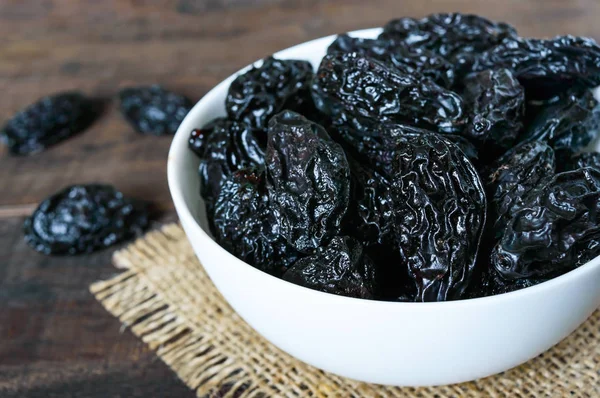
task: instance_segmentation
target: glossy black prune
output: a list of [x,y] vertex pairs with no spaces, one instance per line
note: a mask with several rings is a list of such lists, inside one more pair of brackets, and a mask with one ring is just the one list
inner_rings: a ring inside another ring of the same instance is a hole
[[193,106],[193,102],[184,96],[171,92],[158,85],[143,86],[124,88],[119,92],[120,106],[120,111],[129,124],[139,133],[158,136],[163,135],[174,135],[182,121]]
[[320,291],[351,297],[370,299],[377,295],[375,266],[369,257],[364,253],[362,245],[354,239],[346,236],[333,237],[327,246],[318,248],[313,255],[299,259],[283,274],[283,279],[296,284]]
[[44,200],[33,213],[24,223],[24,233],[26,242],[38,252],[55,255],[87,253],[111,246],[122,241],[141,234],[148,224],[148,216],[146,207],[143,203],[126,198],[112,186],[106,185],[89,184],[70,186]]
[[488,221],[494,230],[494,235],[499,238],[515,210],[522,208],[527,197],[532,191],[543,186],[553,178],[556,166],[554,152],[546,143],[536,141],[521,144],[512,149],[497,160],[491,172],[485,179],[490,207],[494,219]]
[[596,152],[584,152],[573,155],[569,158],[565,164],[561,165],[561,171],[567,171],[574,170],[585,167],[592,167],[600,170],[600,153]]
[[524,107],[525,99],[524,89],[508,69],[497,69],[483,71],[467,77],[463,83],[465,87],[463,97],[467,103],[471,104],[471,115],[469,123],[462,134],[476,142],[489,153],[505,150],[511,147],[517,139],[523,128]]
[[464,103],[459,95],[439,86],[427,79],[423,79],[415,73],[410,75],[398,73],[396,69],[371,58],[354,53],[335,53],[324,56],[312,85],[312,93],[317,107],[323,112],[334,116],[344,113],[350,118],[365,118],[377,123],[410,123],[439,132],[449,133],[462,131],[467,121]]
[[201,196],[206,200],[209,207],[218,194],[224,178],[241,169],[264,166],[264,150],[266,146],[266,138],[262,132],[252,130],[245,123],[228,120],[224,118],[217,118],[202,128],[193,130],[190,134],[189,148],[199,156],[201,160],[199,170],[201,181]]
[[434,53],[423,48],[414,47],[402,42],[398,43],[394,43],[390,41],[375,39],[355,38],[344,34],[338,36],[334,42],[328,47],[327,53],[332,54],[337,52],[346,53],[353,52],[376,59],[387,64],[395,67],[400,73],[407,74],[416,74],[432,80],[436,83],[443,87],[450,88],[454,83],[454,70],[452,64],[444,58]]
[[350,171],[346,156],[340,145],[333,141],[322,127],[291,111],[285,111],[271,118],[269,124],[268,141],[266,153],[267,185],[271,206],[279,225],[280,231],[288,243],[303,253],[309,253],[333,237],[339,234],[342,220],[348,207],[350,183]]
[[428,16],[419,20],[407,17],[393,20],[386,24],[379,38],[385,40],[396,42],[403,42],[415,47],[424,48],[448,59],[458,66],[469,63],[471,55],[479,53],[492,47],[499,43],[506,37],[515,37],[517,33],[513,27],[505,23],[495,23],[479,16],[467,14],[453,13],[440,13]]
[[285,269],[297,259],[297,253],[283,241],[277,233],[277,221],[271,214],[265,182],[265,172],[258,169],[243,169],[226,176],[214,205],[213,232],[218,243],[235,256],[268,273],[275,275],[280,275]]
[[593,139],[597,137],[600,125],[600,107],[590,90],[574,90],[557,102],[543,109],[530,123],[525,132],[521,137],[521,141],[543,141],[548,143],[555,151],[572,152],[580,150],[589,144]]
[[394,166],[397,170],[392,182],[395,205],[395,237],[402,261],[407,267],[417,289],[416,301],[441,301],[461,298],[469,283],[474,270],[479,245],[486,219],[486,198],[483,186],[474,167],[458,147],[438,134],[423,134],[406,138],[406,145],[400,146],[394,159]]
[[362,162],[368,164],[383,175],[388,177],[394,174],[394,168],[392,162],[398,147],[406,144],[405,137],[429,133],[427,130],[403,124],[364,124],[358,128],[351,127],[347,124],[335,124],[331,131],[335,138],[355,157]]
[[310,62],[299,60],[280,60],[268,56],[259,67],[254,67],[239,76],[231,83],[225,102],[227,113],[231,119],[244,122],[254,129],[262,129],[266,130],[269,119],[275,114],[287,109],[303,113],[310,111],[313,107],[309,89],[313,74],[313,70]]
[[516,279],[553,277],[570,270],[583,261],[600,254],[600,246],[597,242],[600,237],[600,171],[593,168],[582,168],[574,171],[559,173],[544,187],[530,194],[524,204],[522,209],[515,213],[508,224],[500,241],[493,250],[490,261],[497,273],[505,280],[511,281]]
[[390,244],[393,240],[392,236],[394,223],[394,205],[390,182],[378,172],[354,160],[349,159],[351,171],[351,185],[350,200],[347,215],[347,233],[356,238],[367,247],[378,244]]
[[0,140],[4,142],[11,154],[20,155],[26,155],[39,152],[72,136],[89,127],[99,114],[99,104],[78,92],[64,92],[44,97],[17,113],[7,122],[0,133]]
[[496,46],[480,54],[476,58],[472,67],[472,71],[480,71],[488,69],[501,68],[509,68],[525,87],[528,96],[544,98],[553,96],[558,91],[562,91],[574,85],[581,84],[591,88],[600,85],[600,48],[593,39],[581,37],[565,36],[559,36],[549,40],[511,37],[504,40]]

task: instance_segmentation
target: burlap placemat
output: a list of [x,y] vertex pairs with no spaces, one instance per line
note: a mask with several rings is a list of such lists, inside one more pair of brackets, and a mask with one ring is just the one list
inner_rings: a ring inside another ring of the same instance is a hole
[[464,384],[431,388],[395,388],[356,382],[327,373],[302,363],[284,353],[262,338],[233,311],[213,285],[195,256],[182,229],[176,223],[151,232],[114,256],[115,265],[125,271],[112,279],[95,283],[91,287],[92,292],[108,311],[118,318],[148,345],[200,397],[437,397],[540,397],[551,396],[600,397],[600,311],[596,311],[577,331],[551,350],[521,366],[499,375]]

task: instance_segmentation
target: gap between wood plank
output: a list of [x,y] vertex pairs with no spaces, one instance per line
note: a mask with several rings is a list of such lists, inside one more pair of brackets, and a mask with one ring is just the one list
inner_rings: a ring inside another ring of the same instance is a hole
[[8,205],[0,206],[0,219],[18,217],[23,217],[28,216],[34,211],[38,204],[26,204],[24,205]]

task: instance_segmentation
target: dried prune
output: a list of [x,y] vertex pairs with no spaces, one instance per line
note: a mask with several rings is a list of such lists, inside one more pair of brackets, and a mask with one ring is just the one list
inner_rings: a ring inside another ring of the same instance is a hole
[[590,88],[600,85],[600,48],[593,39],[569,36],[559,36],[553,39],[547,40],[513,37],[504,39],[501,43],[477,56],[472,67],[472,71],[480,71],[488,69],[501,68],[510,69],[526,88],[527,96],[533,98],[537,97],[546,98],[577,84],[582,84]]
[[210,207],[219,192],[223,179],[239,169],[264,166],[264,149],[266,145],[266,138],[262,132],[251,130],[249,126],[242,122],[231,121],[224,118],[217,118],[202,128],[193,130],[190,135],[189,146],[201,159],[199,170],[201,181],[201,192],[202,196]]
[[574,170],[585,167],[592,167],[600,170],[600,153],[596,152],[584,152],[572,156],[568,159],[566,163],[561,166],[562,171],[567,171]]
[[487,70],[467,77],[463,83],[465,87],[463,96],[467,103],[471,104],[471,117],[469,123],[463,132],[465,136],[476,141],[478,145],[485,148],[488,155],[495,151],[500,151],[510,148],[516,140],[523,128],[524,104],[525,100],[524,89],[508,69],[497,69],[495,70]]
[[283,279],[296,284],[320,291],[351,297],[371,299],[376,295],[376,277],[375,266],[369,257],[364,253],[362,245],[354,239],[346,236],[333,237],[327,246],[318,248],[313,255],[299,259],[283,275]]
[[79,92],[64,92],[41,98],[16,114],[7,122],[0,133],[0,139],[5,143],[12,154],[19,155],[25,155],[39,152],[80,132],[89,127],[99,114],[99,104]]
[[560,101],[542,110],[530,124],[521,138],[522,141],[545,141],[556,151],[568,152],[577,151],[588,145],[598,134],[600,123],[600,108],[591,91],[587,90],[574,90]]
[[348,53],[353,52],[376,59],[387,64],[392,65],[401,73],[406,74],[411,74],[416,73],[419,75],[430,79],[441,86],[447,88],[452,87],[454,80],[454,70],[452,64],[444,58],[434,53],[423,48],[415,47],[402,42],[396,43],[385,40],[358,38],[351,37],[345,34],[338,36],[334,42],[328,47],[327,53],[332,54],[336,52]]
[[463,101],[459,95],[439,86],[427,79],[423,79],[416,75],[399,74],[393,67],[389,67],[379,61],[354,53],[334,53],[324,57],[320,65],[312,85],[312,91],[315,103],[321,111],[334,116],[340,113],[345,113],[350,117],[366,118],[378,123],[410,123],[439,132],[449,133],[461,131],[467,122]]
[[538,278],[553,277],[569,270],[578,265],[578,259],[586,260],[600,254],[600,247],[597,243],[600,236],[600,171],[593,168],[582,168],[574,171],[559,173],[544,187],[529,195],[522,209],[516,212],[508,224],[501,239],[492,252],[491,263],[500,276],[507,281],[525,278]]
[[413,46],[426,49],[444,57],[453,62],[458,66],[470,63],[470,56],[488,49],[499,43],[506,37],[516,37],[516,31],[513,27],[505,23],[495,23],[479,16],[467,14],[453,13],[439,13],[418,20],[413,18],[403,18],[392,20],[386,24],[379,38],[385,40],[396,42],[403,42]]
[[407,267],[417,289],[416,301],[442,301],[460,298],[470,282],[486,217],[486,196],[477,171],[459,148],[438,134],[424,134],[406,138],[407,145],[399,147],[393,164],[397,171],[391,183],[395,204],[395,239],[403,262]]
[[351,154],[359,160],[368,164],[385,176],[389,176],[393,175],[394,171],[392,160],[398,147],[406,144],[405,138],[409,136],[413,136],[429,132],[426,130],[403,124],[375,124],[363,125],[360,130],[351,127],[346,124],[337,124],[331,131],[334,135]]
[[367,246],[378,244],[391,243],[394,223],[394,208],[390,182],[376,171],[353,160],[349,160],[351,169],[351,190],[350,201],[347,216],[347,232]]
[[193,102],[184,96],[169,91],[157,85],[147,86],[131,87],[123,89],[119,92],[120,106],[120,111],[129,124],[139,133],[153,135],[174,135],[182,121],[193,106]]
[[244,122],[254,129],[266,129],[268,121],[272,116],[285,109],[296,111],[302,113],[313,108],[312,101],[309,90],[310,85],[313,75],[313,70],[310,62],[298,60],[280,60],[268,56],[259,67],[254,67],[239,76],[231,83],[225,102],[227,113],[231,119]]
[[280,276],[284,269],[296,260],[297,254],[277,233],[277,222],[270,211],[269,201],[265,183],[264,171],[257,169],[241,169],[226,177],[214,204],[213,232],[218,243],[235,256],[268,273]]
[[272,209],[278,221],[280,232],[290,244],[302,253],[309,253],[340,233],[341,223],[348,206],[350,183],[350,172],[348,162],[341,146],[333,141],[322,127],[291,111],[285,111],[271,118],[269,124],[268,141],[266,153],[267,177],[267,186]]
[[24,232],[27,243],[41,253],[54,255],[88,253],[99,249],[108,247],[131,237],[141,234],[148,224],[148,216],[145,204],[126,198],[112,186],[106,185],[89,184],[69,186],[43,201],[33,213],[24,223]]
[[480,281],[471,285],[466,295],[469,298],[474,298],[507,293],[515,291],[541,283],[548,279],[543,279],[525,278],[507,281],[505,280],[492,267],[486,269]]
[[487,177],[485,181],[492,214],[494,219],[490,221],[496,235],[503,233],[505,227],[515,211],[523,207],[527,196],[534,190],[543,186],[553,178],[555,171],[555,158],[553,149],[545,143],[536,141],[521,144],[509,151],[496,161],[491,173]]

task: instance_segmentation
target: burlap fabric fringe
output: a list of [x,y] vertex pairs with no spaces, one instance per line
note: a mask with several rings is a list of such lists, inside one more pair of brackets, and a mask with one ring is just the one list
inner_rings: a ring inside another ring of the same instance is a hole
[[367,384],[345,379],[303,364],[274,347],[255,332],[228,305],[213,285],[196,258],[182,230],[178,225],[173,224],[152,232],[114,255],[115,266],[126,270],[112,279],[95,283],[91,287],[92,292],[108,311],[118,318],[157,353],[160,358],[200,397],[432,397],[600,397],[600,310],[596,313],[572,335],[551,350],[519,367],[499,375],[464,384],[431,388],[398,388]]

